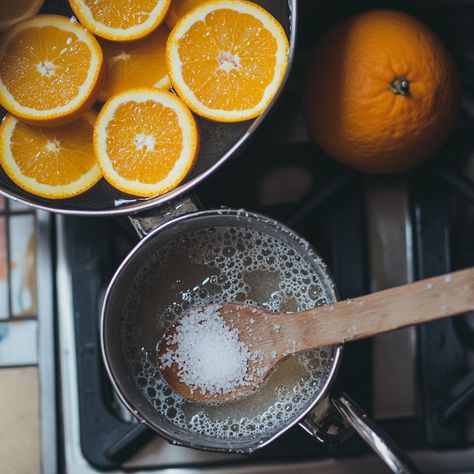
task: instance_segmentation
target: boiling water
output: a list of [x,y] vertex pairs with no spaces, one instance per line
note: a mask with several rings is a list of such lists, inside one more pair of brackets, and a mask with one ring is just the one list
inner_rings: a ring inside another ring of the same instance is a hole
[[213,303],[236,302],[262,306],[274,311],[286,312],[306,309],[329,302],[329,298],[313,269],[292,247],[282,241],[256,231],[237,227],[217,227],[192,232],[163,245],[134,279],[131,285],[132,290],[125,300],[122,329],[122,345],[128,364],[129,371],[141,392],[160,414],[180,428],[214,438],[240,439],[267,435],[299,414],[310,402],[325,380],[331,350],[324,348],[292,356],[282,363],[255,392],[239,399],[218,404],[190,402],[171,390],[161,377],[158,367],[156,346],[167,327],[179,318],[190,307],[204,306]]

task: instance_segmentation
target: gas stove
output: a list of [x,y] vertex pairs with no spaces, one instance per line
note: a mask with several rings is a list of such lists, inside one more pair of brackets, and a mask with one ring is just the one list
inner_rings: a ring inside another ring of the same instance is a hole
[[[226,206],[260,212],[287,224],[313,244],[331,271],[341,298],[350,298],[407,282],[474,265],[474,126],[472,49],[474,44],[472,9],[467,2],[414,2],[412,10],[444,37],[460,63],[465,93],[463,111],[457,130],[436,157],[411,172],[391,177],[370,177],[343,167],[326,156],[307,135],[301,113],[300,81],[307,50],[322,29],[335,20],[364,8],[379,6],[401,6],[396,2],[359,2],[357,6],[341,9],[338,3],[326,6],[301,0],[299,41],[294,69],[284,95],[245,153],[234,159],[197,189],[197,197],[206,209]],[[56,217],[58,340],[60,378],[63,473],[123,472],[173,472],[254,473],[269,472],[322,473],[355,472],[380,473],[388,471],[355,434],[344,442],[322,446],[296,427],[251,456],[206,453],[172,445],[152,433],[139,430],[135,418],[119,403],[102,365],[98,334],[99,310],[103,293],[116,268],[139,239],[126,218],[86,218]],[[424,472],[474,472],[474,313],[347,344],[344,353],[338,382],[397,442]]]

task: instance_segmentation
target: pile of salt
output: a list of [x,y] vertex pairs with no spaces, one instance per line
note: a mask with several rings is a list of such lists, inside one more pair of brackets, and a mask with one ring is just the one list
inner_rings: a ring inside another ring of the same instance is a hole
[[[179,368],[177,373],[182,382],[186,384],[192,391],[197,390],[204,394],[217,395],[230,393],[243,386],[250,385],[254,377],[247,373],[248,362],[256,357],[243,342],[239,340],[239,329],[228,327],[218,312],[220,305],[211,305],[206,307],[192,309],[180,320],[180,324],[176,325],[176,332],[172,335],[167,336],[166,340],[168,348],[160,357],[161,368],[168,368],[175,362]],[[174,349],[168,347],[176,345]]]

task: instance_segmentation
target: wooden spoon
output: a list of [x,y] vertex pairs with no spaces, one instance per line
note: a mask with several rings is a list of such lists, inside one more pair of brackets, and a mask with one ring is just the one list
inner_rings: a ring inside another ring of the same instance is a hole
[[[178,374],[179,366],[175,363],[161,371],[163,376],[171,388],[188,399],[198,401],[210,401],[232,399],[258,387],[272,370],[283,360],[292,354],[325,346],[334,345],[372,336],[407,326],[426,322],[474,310],[474,267],[467,269],[423,280],[356,298],[295,313],[273,313],[261,308],[231,303],[223,304],[218,310],[228,327],[238,327],[240,340],[252,351],[259,351],[259,359],[248,363],[247,372],[253,375],[252,385],[240,387],[232,392],[215,394],[203,393],[198,389],[192,389],[182,381]],[[173,346],[168,344],[169,336],[174,334],[179,326],[179,319],[167,331],[159,343],[158,358]]]

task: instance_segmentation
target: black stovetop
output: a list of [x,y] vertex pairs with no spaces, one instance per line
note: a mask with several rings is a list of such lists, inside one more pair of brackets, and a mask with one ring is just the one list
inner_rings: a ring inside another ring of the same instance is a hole
[[[323,157],[316,159],[318,151],[313,144],[255,145],[251,150],[204,185],[198,195],[207,208],[225,205],[261,212],[289,224],[312,243],[329,266],[341,298],[355,297],[369,292],[369,283],[364,197],[365,176],[346,170]],[[70,247],[78,358],[79,394],[82,448],[87,459],[97,466],[111,467],[116,464],[106,458],[107,449],[134,427],[113,414],[114,400],[111,387],[103,368],[98,345],[98,320],[101,295],[117,266],[138,240],[126,219],[99,219],[67,218],[66,225]],[[421,417],[384,422],[384,428],[405,447],[450,447],[464,445],[464,408],[451,416],[449,412],[462,398],[466,404],[472,395],[474,379],[470,373],[470,383],[456,396],[448,392],[469,373],[467,365],[467,351],[473,347],[474,334],[471,316],[422,325],[418,329],[419,367]],[[474,246],[472,240],[474,226],[472,197],[457,180],[465,181],[456,171],[457,160],[448,163],[441,160],[439,167],[431,164],[405,176],[409,184],[416,254],[416,279],[423,278],[474,264]],[[372,404],[371,340],[347,343],[339,376],[340,385],[370,412]],[[298,429],[293,429],[268,447],[257,452],[253,457],[286,459],[333,455],[347,455],[364,451],[365,447],[357,438],[331,449],[315,448],[314,442]],[[297,169],[310,173],[314,181],[311,192],[297,201],[268,205],[258,205],[259,185],[271,174],[286,169],[288,174]],[[462,133],[455,138],[472,150],[473,143]],[[119,459],[128,453],[120,450]],[[254,169],[251,175],[245,170]]]
[[[325,6],[308,0],[301,1],[299,47],[293,72],[285,93],[274,112],[257,133],[247,151],[226,165],[197,189],[197,195],[206,208],[226,206],[261,212],[284,222],[312,243],[329,267],[341,298],[355,297],[370,292],[369,244],[366,199],[367,177],[335,163],[299,130],[299,78],[307,47],[327,24],[358,9],[376,6],[400,6],[400,2],[360,2],[357,7],[341,9],[339,1]],[[78,373],[81,447],[85,458],[99,469],[118,468],[132,451],[133,443],[141,443],[144,438],[127,438],[136,425],[120,418],[110,384],[101,361],[98,334],[99,311],[101,296],[116,268],[138,240],[126,218],[90,218],[66,217],[65,222],[72,274]],[[474,265],[474,136],[472,132],[474,118],[465,107],[457,129],[435,159],[398,177],[372,178],[388,186],[397,179],[408,188],[414,253],[414,277],[418,279]],[[466,435],[466,412],[474,395],[474,373],[467,363],[474,348],[474,314],[465,316],[426,324],[417,328],[417,415],[382,422],[383,426],[402,447],[461,447],[474,444]],[[443,36],[455,54],[461,67],[466,100],[472,92],[474,68],[469,48],[474,48],[474,42],[466,39],[474,21],[468,6],[440,7],[430,2],[412,2],[413,13],[419,14]],[[284,459],[311,459],[330,456],[345,456],[366,452],[367,447],[355,436],[343,444],[330,447],[319,446],[301,430],[294,428],[267,447],[252,455],[251,460]],[[338,379],[342,388],[371,414],[373,405],[372,340],[347,343]]]

